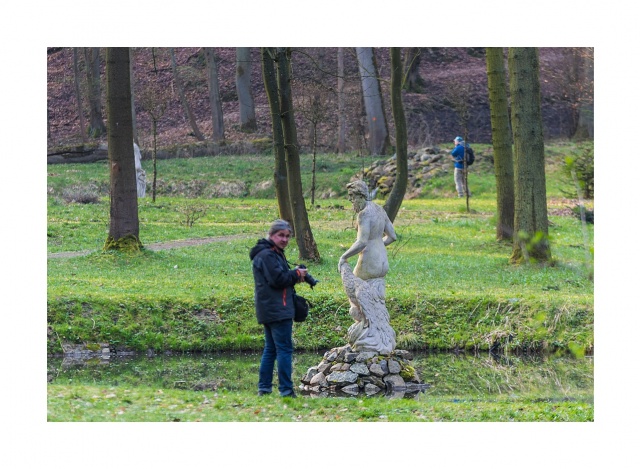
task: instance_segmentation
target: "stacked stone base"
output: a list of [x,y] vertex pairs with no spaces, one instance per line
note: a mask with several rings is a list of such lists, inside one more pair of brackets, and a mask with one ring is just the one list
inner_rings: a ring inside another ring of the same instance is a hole
[[316,366],[310,367],[301,380],[300,390],[315,397],[327,397],[331,395],[344,396],[370,396],[381,395],[401,397],[410,397],[425,389],[429,386],[421,382],[415,369],[411,363],[413,356],[408,350],[394,350],[388,355],[380,355],[375,352],[354,352],[349,344],[331,349],[325,353],[321,362]]

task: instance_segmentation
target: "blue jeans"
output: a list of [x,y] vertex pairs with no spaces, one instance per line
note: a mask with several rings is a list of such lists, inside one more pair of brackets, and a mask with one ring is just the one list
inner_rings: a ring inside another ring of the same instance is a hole
[[258,388],[259,391],[268,392],[272,391],[274,364],[277,361],[279,391],[281,396],[285,396],[293,393],[292,372],[292,356],[293,352],[292,329],[293,319],[288,319],[264,324],[265,344],[260,364]]

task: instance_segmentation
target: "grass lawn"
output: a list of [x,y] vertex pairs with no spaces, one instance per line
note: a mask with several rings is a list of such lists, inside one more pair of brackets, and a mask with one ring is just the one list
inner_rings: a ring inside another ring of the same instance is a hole
[[[261,347],[261,331],[253,319],[252,280],[248,251],[278,213],[274,197],[194,197],[193,180],[203,181],[198,187],[211,187],[226,181],[246,181],[248,191],[271,177],[270,160],[262,155],[168,160],[159,162],[164,188],[182,188],[183,194],[168,189],[153,202],[150,197],[139,200],[140,236],[144,244],[190,239],[235,235],[232,240],[163,251],[144,250],[136,254],[104,253],[101,249],[108,232],[109,200],[104,194],[91,204],[68,202],[64,196],[65,188],[105,187],[108,177],[105,164],[50,165],[47,236],[49,253],[89,250],[88,256],[49,259],[47,271],[50,336],[49,351],[59,351],[63,342],[80,343],[106,342],[139,350],[154,349],[193,350],[256,349]],[[474,195],[468,212],[465,201],[454,197],[450,172],[434,177],[421,198],[405,200],[394,223],[398,241],[389,246],[390,271],[387,277],[387,301],[400,348],[485,349],[497,344],[523,349],[572,349],[583,353],[593,349],[593,225],[584,225],[569,211],[572,201],[562,196],[571,186],[560,170],[563,152],[574,148],[560,143],[551,148],[548,181],[551,247],[555,266],[511,266],[508,261],[512,245],[495,241],[495,182],[489,161],[479,159],[470,178]],[[318,192],[336,191],[334,198],[320,200],[307,210],[322,260],[308,267],[320,283],[314,290],[303,292],[315,305],[311,320],[301,325],[296,346],[307,349],[327,348],[342,338],[351,321],[337,268],[338,258],[356,238],[355,219],[343,187],[364,162],[356,157],[321,155]],[[189,226],[184,215],[196,206],[204,215]],[[293,241],[287,253],[290,262],[298,260],[297,248]],[[308,176],[310,156],[303,156],[303,172]]]
[[139,387],[132,388],[79,385],[50,385],[47,390],[48,402],[48,421],[72,422],[77,421],[106,422],[586,422],[593,421],[594,408],[592,404],[580,401],[514,397],[506,395],[491,399],[441,398],[425,398],[396,400],[381,398],[350,399],[328,398],[280,398],[276,396],[257,397],[255,393],[241,392],[200,392]]
[[[248,251],[278,214],[272,188],[264,182],[272,178],[271,157],[237,156],[160,161],[161,190],[155,202],[149,197],[139,200],[140,236],[143,244],[234,235],[224,241],[160,251],[145,249],[137,253],[102,252],[109,221],[108,174],[105,162],[81,165],[53,165],[48,168],[47,249],[50,254],[87,250],[83,256],[47,259],[47,293],[48,353],[60,353],[65,344],[83,344],[89,348],[105,343],[115,348],[137,351],[207,352],[262,349],[262,329],[254,322],[253,285]],[[464,201],[455,197],[451,171],[433,177],[419,198],[405,200],[394,223],[399,240],[388,248],[390,268],[387,280],[387,304],[400,349],[486,351],[493,347],[506,352],[541,351],[568,354],[579,359],[593,351],[593,225],[584,225],[570,212],[576,201],[565,197],[571,186],[560,174],[562,155],[576,148],[560,142],[549,149],[547,184],[553,266],[513,266],[508,263],[512,245],[495,241],[495,180],[488,160],[478,159],[470,179],[473,196],[468,212]],[[223,389],[216,393],[147,386],[119,386],[53,383],[48,385],[48,421],[378,421],[593,421],[593,404],[587,400],[541,399],[533,395],[503,396],[479,399],[466,394],[450,397],[426,395],[414,400],[334,400],[328,399],[287,401],[258,399],[253,392]],[[322,155],[319,159],[318,193],[333,193],[332,198],[319,198],[307,209],[322,261],[307,265],[320,284],[313,290],[299,289],[314,305],[309,319],[294,328],[296,350],[321,351],[343,344],[349,324],[348,305],[337,269],[338,258],[355,240],[355,220],[343,187],[363,165],[362,159],[352,156]],[[95,193],[95,203],[68,202],[69,191]],[[302,157],[305,188],[309,188],[310,155]],[[294,240],[286,255],[295,263],[299,254]],[[189,227],[187,215],[197,209],[203,215]],[[242,190],[239,195],[221,194],[229,187]],[[149,161],[143,163],[150,176]]]

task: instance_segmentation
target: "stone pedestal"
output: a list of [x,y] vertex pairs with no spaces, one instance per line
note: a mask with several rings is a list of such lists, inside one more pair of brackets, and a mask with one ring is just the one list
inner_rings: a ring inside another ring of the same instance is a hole
[[349,344],[331,349],[325,353],[321,362],[316,366],[310,367],[301,380],[300,391],[313,397],[344,396],[369,396],[384,395],[390,397],[412,397],[429,386],[421,382],[418,375],[412,364],[412,354],[405,350],[395,350],[388,354],[383,355],[375,352],[355,352]]

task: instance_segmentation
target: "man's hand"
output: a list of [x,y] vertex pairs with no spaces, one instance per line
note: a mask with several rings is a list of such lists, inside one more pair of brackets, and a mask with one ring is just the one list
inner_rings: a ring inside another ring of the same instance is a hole
[[298,283],[304,282],[304,279],[308,271],[309,270],[305,269],[299,267],[297,268],[296,268],[298,276]]

